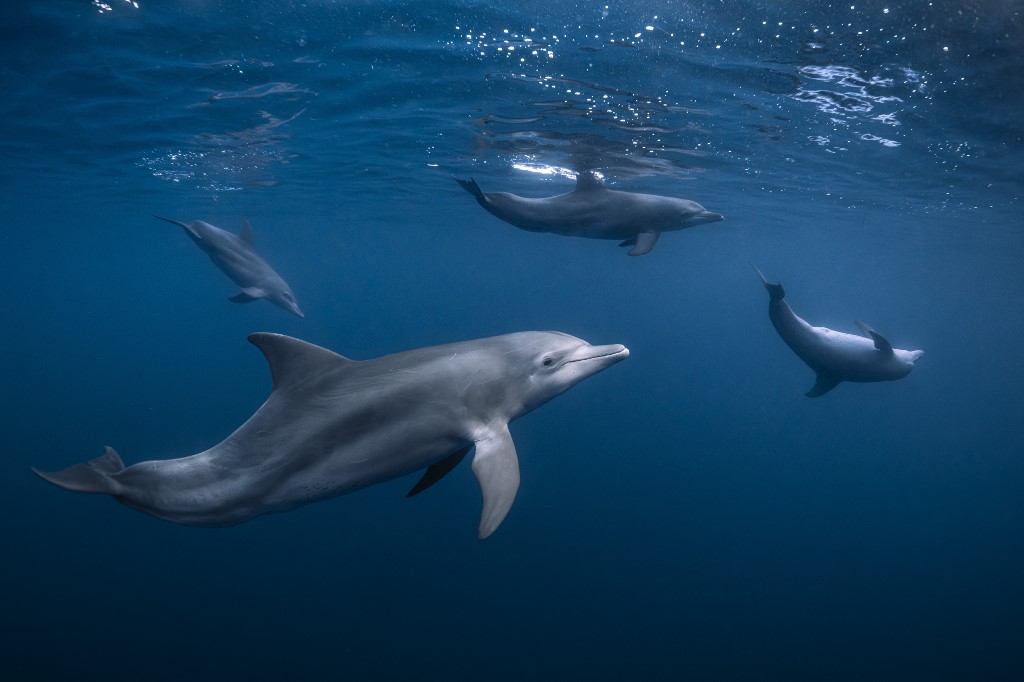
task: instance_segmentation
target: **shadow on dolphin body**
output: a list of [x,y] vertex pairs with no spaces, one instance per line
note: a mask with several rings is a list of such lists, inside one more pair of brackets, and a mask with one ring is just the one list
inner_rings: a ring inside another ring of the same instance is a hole
[[910,374],[916,360],[925,353],[920,350],[909,351],[894,348],[891,343],[863,322],[856,321],[868,337],[858,336],[811,325],[796,315],[785,300],[785,293],[781,284],[771,284],[757,267],[753,266],[769,294],[769,317],[781,338],[816,374],[816,383],[805,395],[812,398],[826,394],[842,381],[855,382],[873,382],[898,380]]
[[487,537],[500,525],[514,503],[520,480],[518,457],[507,424],[538,407],[592,375],[626,358],[630,352],[622,345],[595,346],[560,332],[522,332],[412,350],[365,361],[354,361],[307,342],[279,334],[257,333],[248,338],[266,356],[272,376],[272,391],[264,404],[228,438],[204,452],[177,459],[146,461],[126,467],[112,447],[96,459],[56,472],[33,471],[49,482],[71,491],[108,494],[131,508],[171,522],[211,527],[236,525],[266,513],[282,512],[426,469],[407,496],[413,496],[440,480],[469,453],[484,498],[478,537]]
[[481,206],[498,218],[524,230],[595,239],[621,240],[620,246],[630,246],[629,256],[643,256],[653,248],[662,232],[684,229],[722,220],[723,215],[709,211],[695,201],[649,194],[611,190],[591,171],[579,171],[576,178],[576,187],[569,193],[547,198],[529,198],[503,192],[483,192],[475,180],[454,179],[473,196]]
[[160,216],[153,217],[180,226],[198,247],[204,251],[218,268],[240,287],[240,292],[228,300],[241,304],[264,299],[299,317],[305,317],[290,287],[281,277],[254,249],[252,230],[248,220],[244,221],[243,227],[238,236],[198,219],[188,224]]

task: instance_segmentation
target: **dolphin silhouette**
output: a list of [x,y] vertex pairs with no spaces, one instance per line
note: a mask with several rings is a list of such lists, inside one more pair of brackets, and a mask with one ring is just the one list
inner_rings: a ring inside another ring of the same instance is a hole
[[559,332],[525,332],[417,349],[364,361],[353,361],[325,349],[288,336],[258,332],[248,338],[268,359],[273,386],[267,401],[228,438],[208,450],[183,458],[140,462],[126,468],[112,447],[96,459],[56,472],[33,471],[55,485],[78,492],[108,494],[131,508],[171,522],[199,526],[227,526],[347,493],[427,468],[408,496],[415,495],[440,480],[472,450],[472,467],[484,496],[478,537],[485,538],[499,526],[513,504],[520,482],[518,457],[507,423],[547,402],[586,378],[628,357],[628,350],[620,345],[595,346]]
[[161,220],[180,226],[185,232],[209,257],[215,265],[240,287],[240,293],[229,298],[234,303],[245,303],[264,299],[300,317],[305,317],[290,287],[270,265],[254,250],[251,225],[246,219],[240,233],[236,235],[200,220],[187,224],[160,216],[153,216]]
[[753,266],[769,294],[769,317],[781,338],[816,374],[816,383],[805,395],[812,398],[826,394],[842,381],[857,382],[873,382],[898,380],[908,375],[914,367],[914,362],[925,353],[920,350],[909,351],[894,348],[889,341],[861,321],[856,321],[868,338],[836,331],[823,327],[814,327],[796,315],[784,299],[785,293],[781,284],[771,284],[760,270]]
[[577,174],[575,190],[566,194],[544,198],[528,198],[504,192],[483,192],[474,179],[454,179],[467,191],[474,196],[479,204],[498,218],[524,230],[597,239],[622,240],[619,246],[631,246],[629,256],[639,256],[648,253],[654,246],[662,232],[683,229],[722,220],[723,215],[705,210],[703,206],[693,201],[657,195],[609,190],[592,171],[582,171]]

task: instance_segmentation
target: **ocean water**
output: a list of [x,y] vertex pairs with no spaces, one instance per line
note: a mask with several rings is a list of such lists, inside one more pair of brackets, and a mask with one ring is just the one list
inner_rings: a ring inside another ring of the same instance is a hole
[[[4,595],[1,675],[17,680],[524,680],[1011,680],[1024,676],[1024,306],[1024,186],[1024,8],[1004,1],[692,2],[435,1],[423,2],[57,0],[10,5],[0,16],[0,257],[5,455],[0,461]],[[228,529],[199,529],[159,522],[100,496],[77,495],[46,485],[29,468],[61,469],[115,447],[128,463],[198,453],[225,438],[260,405],[271,388],[265,361],[245,339],[254,330],[291,334],[359,360],[433,344],[532,329],[565,331],[595,344],[624,343],[632,355],[513,424],[523,483],[509,517],[490,539],[476,540],[481,493],[467,463],[414,500],[403,499],[415,476]],[[485,213],[450,177],[474,177],[484,189],[544,197],[569,191],[579,167],[598,167],[612,188],[694,199],[726,220],[664,235],[651,253],[632,259],[612,242],[524,232]],[[822,399],[805,399],[814,375],[779,339],[767,317],[767,296],[750,263],[785,285],[789,304],[810,322],[853,333],[861,318],[902,348],[926,350],[911,375],[897,383],[843,384]],[[258,249],[290,283],[307,315],[301,320],[265,303],[231,304],[236,289],[181,232],[153,214],[238,230],[248,217]]]

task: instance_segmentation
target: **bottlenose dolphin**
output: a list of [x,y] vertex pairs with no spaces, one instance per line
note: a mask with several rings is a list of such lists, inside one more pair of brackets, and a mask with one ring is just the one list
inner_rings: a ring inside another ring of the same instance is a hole
[[694,201],[656,195],[609,190],[591,170],[577,173],[575,190],[566,194],[544,198],[528,198],[504,192],[483,192],[473,178],[467,181],[455,178],[460,185],[475,197],[479,204],[498,218],[524,230],[598,239],[623,240],[619,246],[631,246],[629,256],[639,256],[648,253],[654,246],[662,232],[683,229],[722,220],[723,215],[708,211]]
[[472,466],[484,498],[478,537],[485,538],[499,526],[513,503],[520,481],[517,453],[507,423],[554,398],[586,378],[628,357],[628,350],[622,345],[592,346],[572,336],[556,332],[524,332],[412,350],[365,361],[354,361],[309,343],[280,334],[258,333],[248,336],[268,360],[273,386],[267,401],[228,438],[208,450],[183,458],[140,462],[126,468],[112,447],[96,459],[56,472],[33,471],[51,483],[73,491],[108,494],[130,507],[167,521],[196,526],[232,526],[266,513],[279,512],[350,492],[427,468],[408,496],[415,495],[441,479],[472,450]]
[[754,267],[770,296],[769,317],[781,338],[816,374],[816,383],[805,395],[812,398],[824,395],[842,381],[859,382],[873,382],[898,380],[908,375],[914,367],[914,362],[925,353],[920,350],[909,351],[894,348],[890,342],[861,321],[856,322],[869,338],[836,331],[823,327],[813,327],[794,313],[784,299],[785,295],[782,284],[771,284],[756,266]]
[[254,251],[251,225],[246,218],[240,234],[235,235],[198,219],[188,224],[159,216],[154,217],[182,227],[185,232],[209,257],[218,268],[240,287],[240,293],[229,298],[234,303],[245,303],[264,299],[300,317],[304,316],[289,286],[267,262]]

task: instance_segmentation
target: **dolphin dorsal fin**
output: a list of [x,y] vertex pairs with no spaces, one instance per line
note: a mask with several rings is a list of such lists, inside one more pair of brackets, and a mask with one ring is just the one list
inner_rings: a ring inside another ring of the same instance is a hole
[[576,183],[575,192],[585,192],[599,190],[605,188],[604,184],[597,176],[594,171],[587,170],[578,172],[576,176]]
[[876,349],[887,355],[893,355],[893,347],[889,341],[875,331],[869,326],[863,322],[858,320],[856,323],[864,332],[869,337],[873,340]]
[[248,219],[244,219],[244,224],[238,236],[244,242],[251,247],[253,246],[253,238],[252,229]]
[[294,386],[308,379],[322,374],[326,371],[355,362],[329,350],[289,336],[273,333],[256,333],[249,335],[248,340],[260,349],[268,362],[272,377],[272,391]]

